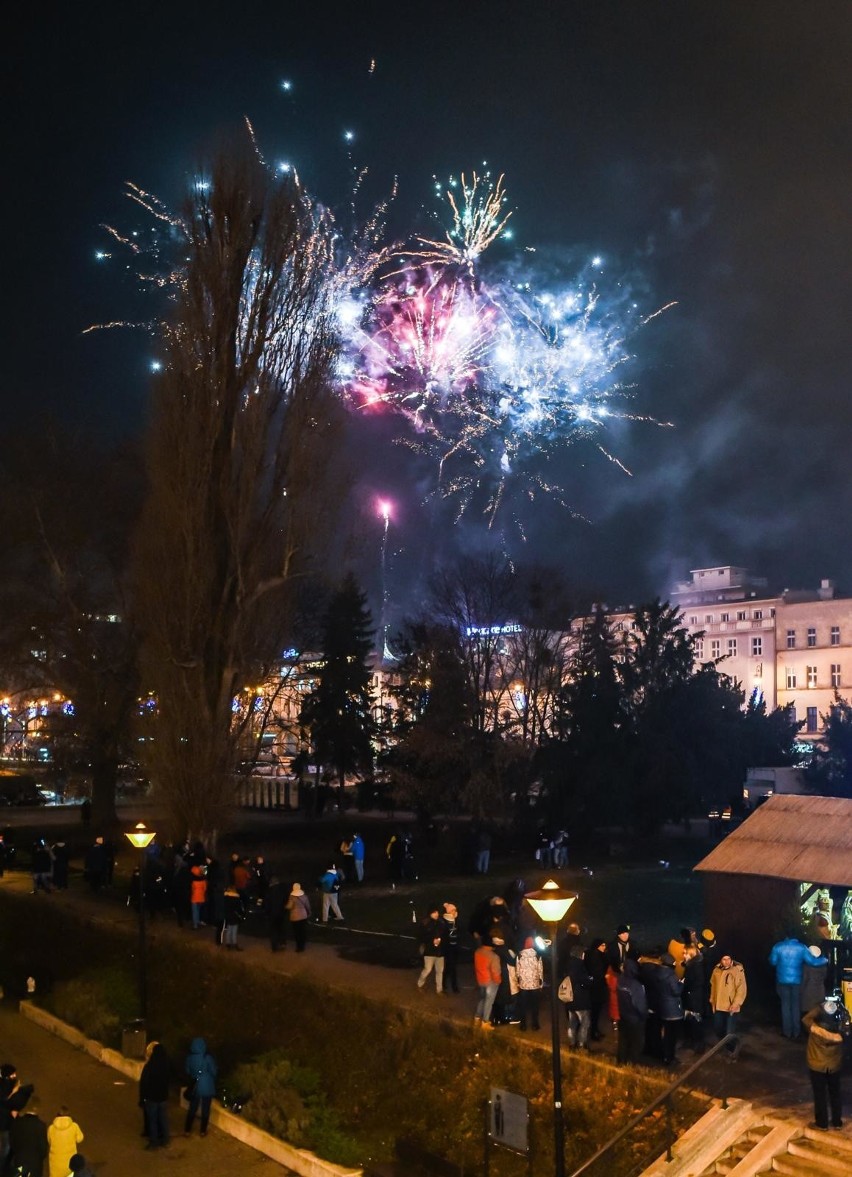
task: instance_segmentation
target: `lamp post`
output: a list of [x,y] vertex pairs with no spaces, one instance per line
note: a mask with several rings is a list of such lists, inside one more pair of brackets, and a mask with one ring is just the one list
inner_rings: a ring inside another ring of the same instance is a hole
[[559,924],[578,896],[576,892],[564,891],[556,882],[549,880],[540,891],[526,893],[525,899],[540,920],[551,927],[551,1007],[552,1041],[553,1109],[555,1177],[564,1177],[564,1131],[562,1095],[561,1046],[560,1042],[557,961],[556,942]]
[[155,832],[147,829],[144,823],[139,822],[133,830],[124,834],[132,845],[140,851],[139,902],[139,1000],[140,1018],[144,1023],[147,1014],[146,934],[145,913],[145,884],[146,850],[155,836]]

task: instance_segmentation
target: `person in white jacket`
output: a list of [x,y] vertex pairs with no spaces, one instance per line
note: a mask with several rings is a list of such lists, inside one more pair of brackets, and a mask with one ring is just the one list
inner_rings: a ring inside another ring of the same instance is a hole
[[516,969],[518,989],[518,1009],[521,1031],[527,1030],[528,1021],[535,1032],[540,1029],[539,1018],[540,995],[543,985],[543,967],[541,959],[534,946],[533,937],[527,937],[516,961]]

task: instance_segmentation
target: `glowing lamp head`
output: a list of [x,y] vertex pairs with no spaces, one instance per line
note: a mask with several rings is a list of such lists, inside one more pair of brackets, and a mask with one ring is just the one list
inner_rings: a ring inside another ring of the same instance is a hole
[[147,848],[156,835],[154,831],[151,831],[146,828],[145,824],[140,822],[136,826],[133,831],[126,832],[125,835],[132,845],[139,850]]
[[577,893],[562,889],[554,880],[548,880],[540,891],[526,893],[525,899],[538,917],[545,923],[558,925],[578,897]]

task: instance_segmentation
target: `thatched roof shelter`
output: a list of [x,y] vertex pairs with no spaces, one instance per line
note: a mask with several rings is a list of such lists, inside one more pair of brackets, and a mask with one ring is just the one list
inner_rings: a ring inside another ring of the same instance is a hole
[[766,801],[694,868],[698,871],[719,874],[759,876],[765,878],[817,882],[824,885],[852,887],[852,800],[804,795],[775,795]]

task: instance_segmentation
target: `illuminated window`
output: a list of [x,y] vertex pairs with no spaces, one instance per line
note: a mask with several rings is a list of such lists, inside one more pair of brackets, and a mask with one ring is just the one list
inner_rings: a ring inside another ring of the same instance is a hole
[[808,627],[807,634],[807,647],[815,647],[817,643],[816,630],[814,627]]
[[816,733],[818,729],[818,708],[809,706],[806,711],[806,729],[808,733]]
[[796,632],[793,628],[786,631],[786,647],[793,650],[796,646]]
[[830,634],[830,642],[832,646],[840,646],[840,626],[832,626]]
[[841,686],[841,668],[840,664],[831,664],[831,686],[836,689]]
[[807,676],[807,686],[814,689],[817,685],[817,666],[807,666],[806,670]]
[[794,669],[788,668],[786,671],[786,689],[796,689],[796,673]]
[[758,657],[762,657],[763,652],[762,641],[762,637],[757,636],[752,638],[752,656]]

